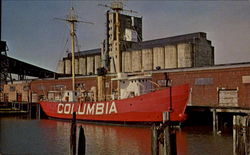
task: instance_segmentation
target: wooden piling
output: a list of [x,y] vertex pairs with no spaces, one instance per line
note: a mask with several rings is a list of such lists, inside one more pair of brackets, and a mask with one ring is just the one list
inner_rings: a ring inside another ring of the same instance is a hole
[[40,104],[37,103],[36,106],[36,119],[40,119],[41,111],[40,113],[41,108],[40,110]]
[[[172,112],[172,108],[170,105],[170,110],[167,112],[163,112],[163,124],[162,124],[158,127],[155,126],[155,123],[152,127],[151,151],[153,155],[158,155],[161,151],[159,150],[162,150],[164,155],[175,155],[177,154],[176,139],[176,134],[172,128],[172,122],[171,124],[170,113]],[[163,149],[160,149],[159,144],[160,141],[163,145]]]
[[167,123],[169,118],[169,112],[163,112],[163,123]]
[[175,151],[173,147],[174,146],[175,146],[177,145],[172,143],[176,143],[175,136],[176,135],[171,135],[176,133],[173,133],[171,126],[170,116],[170,112],[164,112],[163,115],[163,120],[164,122],[162,123],[167,123],[167,124],[164,130],[164,147],[163,149],[164,155],[173,155]]
[[76,155],[76,112],[73,112],[73,116],[71,124],[71,129],[70,133],[71,131],[70,138],[70,155]]
[[170,129],[168,125],[164,130],[164,150],[163,148],[164,152],[164,155],[171,155],[171,151],[172,153],[171,148],[170,142],[171,144],[170,137]]
[[151,131],[152,131],[151,142],[151,149],[152,155],[158,155],[159,154],[159,150],[158,139],[157,128],[155,124],[153,124]]
[[[155,124],[153,124],[152,128],[151,151],[153,155],[157,155],[160,153],[161,155],[162,151],[164,155],[173,155],[177,154],[176,147],[176,136],[174,130],[172,129],[172,125],[170,119],[170,112],[164,112],[163,115],[163,124],[162,124],[159,126],[155,126]],[[163,147],[160,146],[164,145],[163,146]],[[159,144],[161,143],[162,145]]]
[[213,111],[213,132],[216,133],[218,132],[218,115],[216,111],[216,109],[213,109],[212,113]]
[[249,115],[247,116],[234,116],[233,119],[233,128],[234,126],[233,133],[233,149],[234,155],[249,155],[250,153],[250,117]]
[[85,149],[86,145],[86,140],[84,130],[82,126],[80,126],[79,129],[79,133],[78,148],[78,155],[85,155],[85,153],[86,147]]
[[28,118],[31,119],[32,115],[32,106],[31,108],[32,103],[28,103],[27,108],[28,114]]
[[176,136],[176,132],[173,130],[171,130],[170,137],[170,143],[171,151],[171,155],[177,155],[177,149]]

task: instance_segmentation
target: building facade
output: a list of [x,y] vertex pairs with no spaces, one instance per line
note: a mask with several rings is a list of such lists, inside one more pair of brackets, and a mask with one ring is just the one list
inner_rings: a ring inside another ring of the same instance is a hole
[[[214,48],[211,43],[206,37],[206,33],[200,32],[195,33],[177,36],[159,39],[147,41],[139,42],[135,44],[131,44],[131,47],[127,48],[121,52],[121,71],[129,73],[135,72],[148,71],[152,71],[162,69],[164,69],[194,67],[210,66],[214,65]],[[79,75],[90,75],[97,74],[97,68],[102,67],[101,53],[101,49],[94,49],[76,53],[75,72]],[[71,74],[71,54],[67,54],[69,55],[58,62],[58,73],[63,74]],[[111,63],[110,66],[114,66],[115,61],[111,57],[110,59]],[[108,73],[114,73],[114,68]]]

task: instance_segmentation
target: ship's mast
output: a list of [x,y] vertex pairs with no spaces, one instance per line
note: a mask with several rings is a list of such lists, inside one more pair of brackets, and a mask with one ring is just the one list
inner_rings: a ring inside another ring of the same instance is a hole
[[71,45],[72,61],[72,89],[74,92],[75,88],[75,23],[78,22],[76,18],[75,14],[73,14],[73,12],[74,8],[72,6],[71,11],[71,12],[67,20],[68,23],[69,21],[70,27],[70,31],[71,41]]
[[76,37],[75,31],[75,27],[76,23],[95,24],[91,22],[81,21],[80,22],[77,18],[77,16],[73,7],[72,7],[69,14],[66,19],[55,18],[55,19],[65,21],[69,23],[70,25],[70,29],[71,45],[71,52],[72,56],[71,54],[72,60],[72,90],[75,91],[75,35]]

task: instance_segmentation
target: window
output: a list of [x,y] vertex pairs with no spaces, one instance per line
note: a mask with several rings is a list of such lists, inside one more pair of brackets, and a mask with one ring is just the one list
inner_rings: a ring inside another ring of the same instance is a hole
[[45,90],[46,88],[44,87],[46,86],[40,85],[36,88],[39,90]]
[[239,106],[238,105],[238,89],[219,89],[218,92],[219,102],[219,106],[235,107]]
[[10,86],[9,89],[9,91],[13,92],[14,90],[15,92],[15,86]]
[[213,83],[213,78],[196,78],[195,81],[195,85],[212,85]]
[[250,76],[249,75],[247,76],[242,76],[242,83],[250,83]]
[[25,86],[23,86],[23,90],[26,91],[27,91],[31,88],[27,85]]
[[159,84],[159,86],[166,86],[166,80],[157,80],[157,84]]
[[109,88],[109,82],[106,82],[105,85],[106,88]]

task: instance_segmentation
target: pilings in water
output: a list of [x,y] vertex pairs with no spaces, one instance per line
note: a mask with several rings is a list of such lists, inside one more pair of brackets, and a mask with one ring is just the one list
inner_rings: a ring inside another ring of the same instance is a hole
[[34,118],[37,119],[41,119],[41,105],[38,103],[28,103],[27,107],[28,111],[27,109],[28,113],[28,117],[32,119]]
[[70,134],[71,132],[70,137],[70,153],[71,155],[75,155],[76,153],[76,112],[73,112],[73,116],[71,124],[71,127]]
[[152,129],[151,144],[151,149],[152,155],[158,155],[159,153],[159,142],[158,137],[159,137],[157,129],[159,128],[154,124],[153,123]]
[[0,106],[0,114],[25,114],[29,112],[29,109],[30,103],[24,102],[10,102],[2,103],[1,101]]
[[163,124],[159,125],[161,126],[156,126],[155,123],[152,127],[152,134],[151,151],[153,155],[158,155],[162,151],[164,155],[175,155],[177,154],[176,147],[176,135],[173,129],[170,119],[170,112],[164,112],[163,115]]
[[79,133],[78,148],[78,155],[85,155],[85,153],[86,147],[85,149],[86,144],[86,140],[84,130],[82,126],[80,126],[79,129]]
[[40,119],[41,117],[41,109],[40,104],[36,104],[36,119]]
[[218,118],[218,112],[217,114],[216,109],[214,109],[212,110],[213,118],[213,132],[216,133],[217,133],[218,129],[219,131]]
[[[76,116],[76,112],[73,112],[73,116],[71,124],[70,137],[70,155],[85,155],[86,149],[86,140],[84,130],[82,126],[79,127],[79,134],[78,145],[78,149],[75,148],[77,148],[76,137],[77,137],[76,135],[77,131]],[[78,152],[75,151],[78,150]]]
[[233,118],[233,149],[234,155],[249,155],[250,153],[250,115],[246,116],[242,116],[236,115]]
[[7,102],[5,103],[1,103],[0,106],[0,114],[5,115],[25,115],[29,118],[41,119],[41,108],[39,103],[21,102]]

